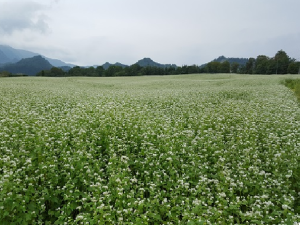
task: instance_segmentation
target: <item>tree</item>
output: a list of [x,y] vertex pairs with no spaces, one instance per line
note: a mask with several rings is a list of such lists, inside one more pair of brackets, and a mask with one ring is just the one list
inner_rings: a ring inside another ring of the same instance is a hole
[[264,55],[260,55],[258,56],[257,56],[254,69],[254,73],[257,74],[267,74],[268,65],[269,61],[269,57],[268,57]]
[[230,67],[231,73],[237,73],[240,66],[239,63],[235,62],[231,63]]
[[217,73],[219,72],[220,62],[214,61],[207,63],[206,67],[205,65],[206,71],[208,73]]
[[244,65],[240,65],[238,72],[240,74],[246,74],[246,66]]
[[116,76],[117,73],[121,71],[122,71],[123,68],[120,66],[113,65],[109,67],[105,72],[105,76],[110,77]]
[[287,72],[287,71],[289,64],[291,61],[290,57],[287,54],[287,53],[282,50],[281,50],[277,52],[274,58],[274,59],[276,62],[276,74],[286,74]]
[[50,76],[59,77],[61,77],[65,75],[65,73],[61,68],[53,67],[50,69]]
[[134,64],[130,66],[125,68],[126,74],[128,76],[136,76],[141,75],[141,73],[142,67],[138,64]]
[[192,74],[199,73],[199,71],[200,71],[198,66],[196,65],[191,65],[193,66],[188,66],[187,69],[187,74]]
[[181,68],[181,74],[188,74],[188,66],[187,65],[183,65]]
[[101,77],[105,75],[104,74],[105,70],[104,70],[103,66],[98,66],[95,70],[95,71],[97,75],[97,76]]
[[176,69],[176,72],[174,73],[178,74],[182,74],[182,67],[178,66]]
[[221,73],[230,73],[230,63],[227,61],[223,61],[225,62],[220,63],[218,68],[218,72]]
[[66,72],[60,68],[54,67],[53,67],[49,70],[43,70],[37,73],[36,76],[52,77],[62,77],[66,75]]
[[76,66],[72,68],[68,71],[68,74],[71,76],[83,76],[83,69],[81,67],[77,66]]
[[93,67],[88,67],[90,68],[85,68],[84,70],[84,74],[85,76],[94,77],[98,76],[98,75],[95,68]]
[[170,75],[177,74],[176,69],[176,67],[172,66],[168,67],[165,68],[165,73],[166,75]]
[[268,61],[266,74],[276,74],[277,67],[277,63],[274,58],[272,58]]
[[0,77],[7,77],[11,76],[11,73],[7,71],[3,71],[1,72],[0,73]]
[[249,58],[249,59],[245,66],[245,73],[248,74],[253,74],[254,70],[255,63],[255,59],[253,58]]
[[292,74],[296,74],[300,73],[300,62],[293,62],[289,64],[287,71],[287,73]]

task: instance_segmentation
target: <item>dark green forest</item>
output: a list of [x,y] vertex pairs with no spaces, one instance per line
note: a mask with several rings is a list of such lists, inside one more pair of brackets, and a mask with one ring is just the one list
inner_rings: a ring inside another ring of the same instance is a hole
[[[164,65],[156,63],[142,64],[140,61],[130,66],[123,65],[119,63],[113,64],[109,64],[107,63],[101,66],[95,67],[82,67],[76,66],[72,68],[62,68],[52,67],[46,60],[41,57],[37,57],[31,58],[30,65],[27,64],[28,59],[24,59],[12,66],[8,65],[2,68],[2,72],[0,72],[0,76],[14,76],[20,70],[25,68],[25,74],[30,75],[55,77],[74,76],[106,77],[127,76],[158,75],[175,75],[184,74],[207,73],[229,73],[252,74],[300,74],[300,62],[288,56],[286,52],[281,50],[276,53],[274,57],[269,57],[265,55],[260,55],[255,58],[227,58],[222,56],[206,64],[200,66],[196,65],[189,65],[177,66],[173,64]],[[37,69],[42,65],[47,70]],[[151,59],[143,59],[143,61],[147,62]],[[49,64],[45,67],[46,62]]]
[[102,66],[85,68],[77,66],[72,68],[67,72],[59,68],[54,67],[49,70],[39,72],[36,76],[52,76],[56,77],[63,76],[80,76],[103,77],[126,76],[156,75],[172,75],[183,74],[206,73],[229,73],[252,74],[296,74],[300,73],[300,62],[298,62],[294,59],[290,58],[284,50],[279,50],[274,57],[269,57],[264,55],[260,55],[255,58],[250,58],[244,63],[240,63],[236,61],[230,62],[222,58],[222,62],[218,61],[212,61],[200,67],[196,65],[173,66],[165,67],[165,68],[153,66],[143,66],[136,64],[126,67],[116,65],[112,65],[105,70]]

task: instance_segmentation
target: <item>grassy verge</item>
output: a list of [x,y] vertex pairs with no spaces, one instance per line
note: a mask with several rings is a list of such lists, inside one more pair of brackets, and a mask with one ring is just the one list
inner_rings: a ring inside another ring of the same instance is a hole
[[284,84],[288,87],[294,91],[299,101],[300,101],[300,79],[286,79]]

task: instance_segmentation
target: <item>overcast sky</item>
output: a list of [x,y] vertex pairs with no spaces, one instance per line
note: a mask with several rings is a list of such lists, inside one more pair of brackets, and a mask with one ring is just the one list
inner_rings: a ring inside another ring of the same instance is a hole
[[30,50],[44,55],[48,57],[79,65],[101,65],[107,61],[112,63],[119,62],[126,64],[132,64],[145,57],[149,57],[160,63],[174,63],[178,65],[191,64],[201,65],[221,55],[228,57],[255,57],[261,54],[269,56],[274,56],[278,50],[284,50],[290,56],[300,60],[300,0],[146,0],[35,0],[0,0],[0,44],[5,44],[15,48]]

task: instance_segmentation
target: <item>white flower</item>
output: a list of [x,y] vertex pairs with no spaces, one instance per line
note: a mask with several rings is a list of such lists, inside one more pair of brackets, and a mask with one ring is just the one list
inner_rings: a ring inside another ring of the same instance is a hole
[[227,195],[223,192],[219,194],[221,197],[225,198],[226,196]]
[[82,220],[84,217],[81,215],[77,215],[76,219],[78,220]]

